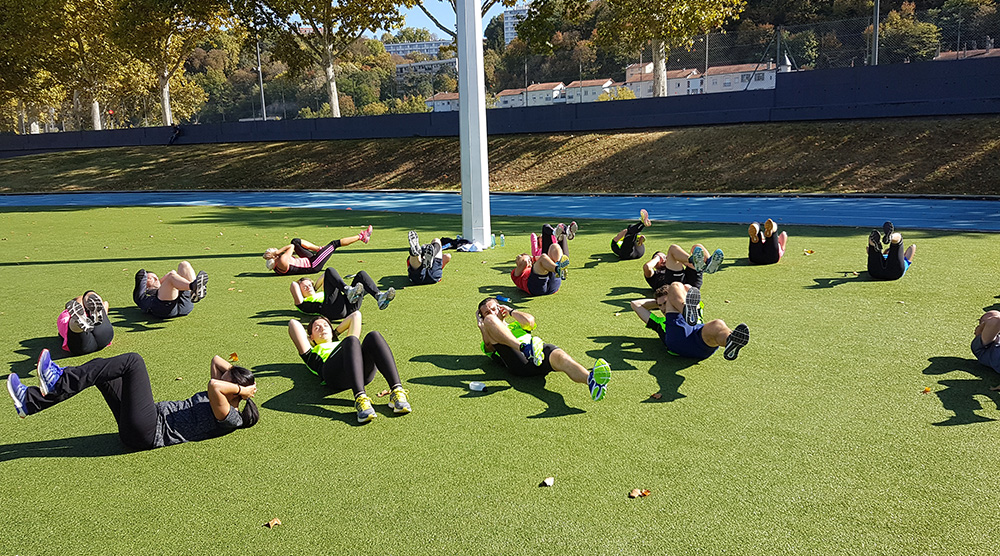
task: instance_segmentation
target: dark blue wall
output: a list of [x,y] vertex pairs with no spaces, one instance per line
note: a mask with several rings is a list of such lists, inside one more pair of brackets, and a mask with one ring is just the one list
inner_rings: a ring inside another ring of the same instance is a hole
[[[777,74],[776,89],[622,101],[493,110],[486,111],[489,134],[576,132],[739,123],[1000,113],[1000,58],[835,69]],[[452,112],[363,117],[213,124],[186,126],[178,144],[272,141],[293,141],[414,137],[445,137],[458,135],[458,113]],[[117,146],[165,145],[173,132],[171,128],[152,128],[0,136],[0,157],[59,150]]]

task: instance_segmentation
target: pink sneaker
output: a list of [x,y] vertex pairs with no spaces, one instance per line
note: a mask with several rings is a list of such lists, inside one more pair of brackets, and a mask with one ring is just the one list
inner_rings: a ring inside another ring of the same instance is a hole
[[373,229],[373,228],[370,224],[365,230],[359,232],[358,236],[361,241],[366,244],[369,242]]
[[530,236],[530,241],[531,253],[532,257],[539,257],[541,254],[541,249],[538,237],[534,232]]

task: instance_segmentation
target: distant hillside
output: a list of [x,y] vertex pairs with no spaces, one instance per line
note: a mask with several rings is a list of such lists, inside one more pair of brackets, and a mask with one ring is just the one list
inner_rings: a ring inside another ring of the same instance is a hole
[[[489,139],[492,191],[552,192],[669,193],[685,192],[951,194],[1000,194],[1000,116],[714,126],[621,133],[497,136]],[[0,193],[50,191],[169,189],[459,189],[458,139],[409,139],[207,145],[105,149],[36,155],[0,161]]]

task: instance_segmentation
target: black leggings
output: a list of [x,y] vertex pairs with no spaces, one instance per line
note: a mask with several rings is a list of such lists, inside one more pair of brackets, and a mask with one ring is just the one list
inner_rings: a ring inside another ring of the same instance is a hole
[[136,353],[128,353],[109,358],[95,358],[79,366],[64,368],[63,374],[46,397],[42,396],[40,389],[36,387],[27,387],[25,408],[26,414],[34,414],[63,401],[92,386],[96,386],[103,395],[116,420],[122,442],[133,449],[151,449],[154,444],[157,421],[157,412],[152,394],[149,376],[143,358]]
[[293,238],[291,242],[296,256],[300,258],[305,258],[309,260],[311,266],[305,267],[289,266],[288,270],[285,274],[289,275],[304,274],[310,274],[321,270],[329,258],[341,245],[340,240],[334,240],[325,246],[321,247],[319,251],[315,253],[301,246],[301,238]]
[[641,221],[628,227],[620,245],[612,237],[611,248],[614,254],[621,260],[631,260],[640,258],[644,255],[645,251],[644,245],[637,245],[635,243],[637,236],[645,227]]
[[374,380],[376,370],[384,377],[391,388],[401,385],[401,383],[393,355],[383,336],[377,330],[368,333],[362,342],[352,335],[343,340],[338,348],[324,363],[320,375],[328,387],[337,392],[350,389],[355,397],[366,390],[363,388]]
[[781,256],[777,235],[773,235],[769,239],[762,234],[758,234],[757,242],[750,240],[748,251],[748,257],[751,263],[761,265],[779,263]]
[[905,272],[906,266],[902,242],[890,244],[887,258],[883,256],[880,249],[869,244],[868,247],[868,259],[867,268],[870,275],[874,278],[880,280],[895,280],[901,278]]
[[[542,254],[547,254],[549,248],[553,242],[552,240],[555,233],[554,228],[548,224],[542,226],[542,235],[541,239],[542,245]],[[565,237],[558,242],[562,250],[563,254],[568,255],[568,243]],[[552,262],[558,262],[557,260]]]
[[[362,299],[360,297],[356,303],[349,303],[344,290],[348,287],[335,268],[327,268],[324,272],[323,285],[324,299],[320,309],[320,314],[331,320],[340,320],[345,318],[360,307]],[[352,286],[361,283],[368,294],[377,299],[380,292],[373,279],[364,271],[359,271],[353,279]]]
[[76,355],[83,355],[96,352],[110,344],[113,339],[114,333],[112,325],[102,304],[101,310],[103,314],[102,322],[94,327],[94,329],[88,332],[75,332],[68,328],[66,342],[71,354]]

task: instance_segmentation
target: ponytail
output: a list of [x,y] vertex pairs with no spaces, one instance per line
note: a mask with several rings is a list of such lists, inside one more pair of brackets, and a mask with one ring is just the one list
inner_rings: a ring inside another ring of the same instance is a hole
[[[248,397],[245,401],[245,407],[240,413],[243,423],[242,428],[248,428],[253,426],[259,421],[259,411],[255,402]],[[255,383],[255,379],[253,374],[250,370],[240,366],[234,366],[229,370],[234,383],[240,386],[249,386]]]

